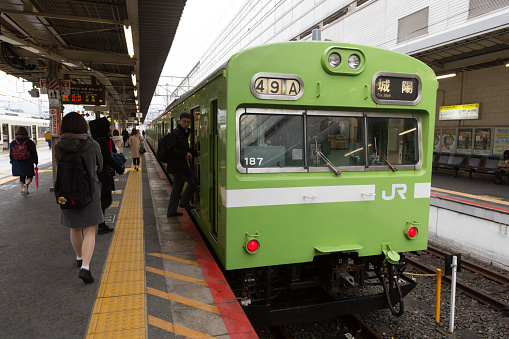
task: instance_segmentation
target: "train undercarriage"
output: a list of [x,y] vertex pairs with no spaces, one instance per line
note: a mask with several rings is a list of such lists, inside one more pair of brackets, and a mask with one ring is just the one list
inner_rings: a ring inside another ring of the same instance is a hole
[[415,282],[403,274],[406,267],[405,259],[402,255],[397,265],[386,262],[385,255],[359,258],[355,252],[315,257],[314,262],[229,271],[228,276],[231,287],[248,316],[255,325],[264,326],[271,326],[330,318],[343,315],[369,312],[380,309],[388,309],[396,316],[402,315],[404,310],[403,298],[416,286]]

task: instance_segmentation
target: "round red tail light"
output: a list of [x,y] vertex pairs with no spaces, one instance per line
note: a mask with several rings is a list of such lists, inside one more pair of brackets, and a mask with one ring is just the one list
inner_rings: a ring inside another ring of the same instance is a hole
[[418,233],[417,228],[413,227],[412,227],[408,229],[408,235],[410,238],[414,238]]
[[247,243],[246,247],[249,252],[254,252],[258,250],[259,248],[259,242],[255,240],[251,240]]

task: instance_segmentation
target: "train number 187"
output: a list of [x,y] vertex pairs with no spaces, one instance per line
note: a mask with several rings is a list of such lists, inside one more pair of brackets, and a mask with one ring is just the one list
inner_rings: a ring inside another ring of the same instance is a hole
[[245,165],[248,166],[252,166],[261,165],[263,160],[263,158],[257,158],[251,157],[247,158],[246,156],[245,161]]

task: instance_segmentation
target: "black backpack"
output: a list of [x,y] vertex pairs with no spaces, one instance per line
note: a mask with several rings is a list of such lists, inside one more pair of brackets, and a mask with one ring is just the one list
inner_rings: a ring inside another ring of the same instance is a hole
[[158,160],[165,163],[169,161],[169,151],[168,146],[170,134],[168,133],[158,141],[158,145],[157,156]]
[[76,150],[63,152],[62,158],[58,163],[57,174],[54,189],[56,201],[62,209],[79,209],[84,207],[92,201],[93,191],[91,176],[88,172],[85,164],[81,155],[81,150],[86,142],[81,140]]

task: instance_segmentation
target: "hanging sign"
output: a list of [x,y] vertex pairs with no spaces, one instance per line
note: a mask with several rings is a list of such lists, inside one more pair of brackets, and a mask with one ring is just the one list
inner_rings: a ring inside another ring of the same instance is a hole
[[43,94],[47,94],[48,89],[47,84],[47,80],[45,79],[40,79],[40,93]]
[[51,126],[52,130],[51,134],[54,135],[60,135],[60,118],[59,109],[56,109],[52,108],[51,110],[50,108]]

